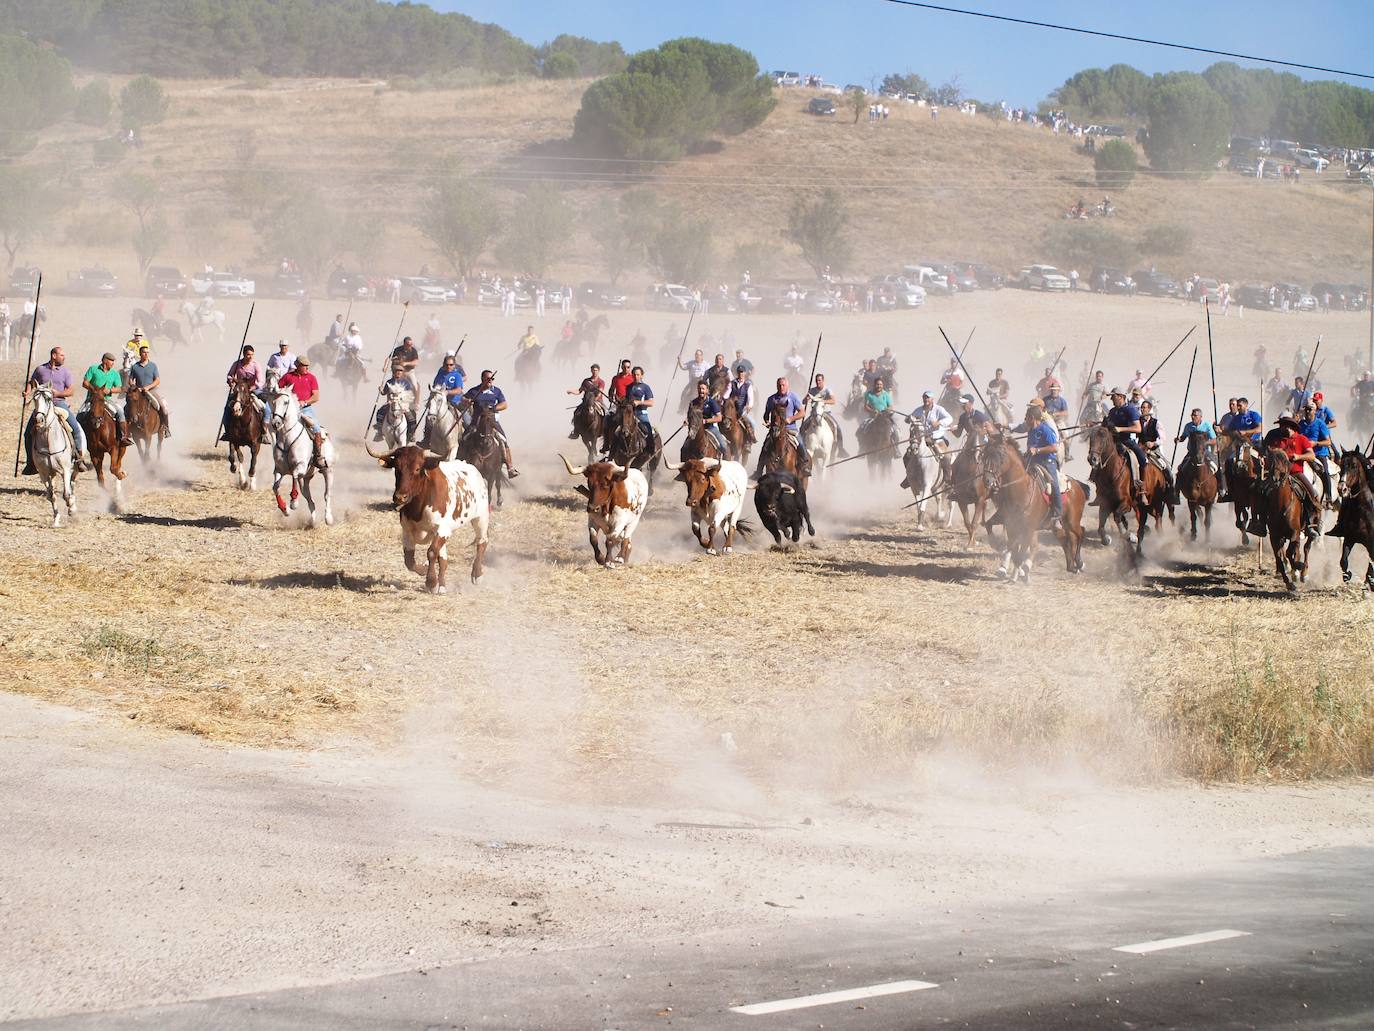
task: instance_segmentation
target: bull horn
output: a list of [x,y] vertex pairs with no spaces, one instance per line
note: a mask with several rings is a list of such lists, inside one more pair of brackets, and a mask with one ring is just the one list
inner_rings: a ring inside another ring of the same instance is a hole
[[680,470],[683,466],[683,464],[675,464],[673,463],[665,457],[664,460],[664,464],[667,469],[675,472]]
[[371,457],[381,460],[391,457],[394,453],[396,449],[384,452],[376,452],[371,449],[370,442],[365,439],[364,444],[366,452]]
[[709,471],[720,468],[721,463],[719,459],[711,458],[702,460],[704,470]]
[[796,493],[795,489],[789,485],[785,484],[781,484],[781,490],[785,493],[792,494]]
[[579,476],[583,475],[586,467],[584,466],[573,468],[566,458],[560,454],[558,456],[562,461],[569,474],[572,476]]
[[619,477],[624,477],[627,473],[630,467],[611,463],[614,474]]

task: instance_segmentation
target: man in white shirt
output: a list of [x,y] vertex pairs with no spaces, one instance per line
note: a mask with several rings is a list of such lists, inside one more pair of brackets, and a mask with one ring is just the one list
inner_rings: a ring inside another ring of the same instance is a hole
[[294,368],[296,361],[296,356],[290,352],[288,341],[280,338],[277,352],[268,357],[266,364],[266,370],[269,377],[274,375],[279,379],[284,376]]
[[922,404],[911,413],[911,417],[922,425],[931,444],[942,445],[942,449],[948,449],[947,432],[953,424],[953,417],[946,409],[936,403],[934,394],[928,390],[922,394]]

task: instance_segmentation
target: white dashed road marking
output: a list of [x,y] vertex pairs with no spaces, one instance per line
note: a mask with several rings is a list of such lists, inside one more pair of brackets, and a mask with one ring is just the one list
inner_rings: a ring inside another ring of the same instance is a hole
[[732,1007],[733,1012],[749,1015],[761,1015],[917,991],[936,988],[937,984],[914,980],[901,981],[749,1005]]
[[1115,947],[1113,951],[1117,951],[1135,954],[1144,954],[1176,948],[1208,943],[1245,936],[1249,936],[1250,932],[1224,929],[1184,936]]

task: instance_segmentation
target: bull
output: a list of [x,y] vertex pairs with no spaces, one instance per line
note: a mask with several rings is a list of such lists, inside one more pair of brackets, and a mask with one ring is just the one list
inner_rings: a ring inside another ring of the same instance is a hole
[[[475,554],[471,570],[472,583],[476,583],[483,573],[483,562],[488,543],[489,515],[489,497],[484,479],[474,467],[462,461],[444,461],[414,445],[406,445],[381,454],[367,449],[382,467],[394,470],[396,480],[391,502],[399,515],[404,559],[407,569],[425,575],[426,589],[435,594],[446,594],[447,541],[457,531],[470,523],[474,529]],[[422,546],[427,548],[427,567],[422,570],[416,562],[416,550]]]
[[[710,554],[731,554],[736,531],[747,537],[752,533],[752,527],[741,519],[749,477],[743,465],[737,462],[714,459],[693,459],[678,465],[666,462],[667,467],[677,473],[676,480],[684,482],[687,488],[686,504],[692,514],[692,529],[700,544]],[[723,552],[716,551],[715,540],[717,531],[723,532]]]
[[[586,476],[586,485],[579,484],[575,489],[587,499],[586,507],[589,539],[597,564],[604,566],[628,563],[632,545],[632,537],[645,509],[648,497],[648,482],[640,470],[604,461],[573,468],[564,456],[559,455],[570,476]],[[618,552],[612,557],[612,548]]]
[[810,519],[806,492],[796,477],[789,473],[778,471],[766,475],[760,479],[755,487],[755,507],[761,522],[779,545],[789,538],[794,543],[799,541],[803,522],[810,536],[816,535]]

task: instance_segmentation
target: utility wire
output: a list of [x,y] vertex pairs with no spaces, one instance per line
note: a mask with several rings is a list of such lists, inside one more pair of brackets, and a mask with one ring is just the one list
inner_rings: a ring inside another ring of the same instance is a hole
[[979,11],[961,9],[913,0],[886,0],[894,4],[1036,27],[1195,52],[1200,53],[1350,77],[1374,80],[1374,74],[1356,72],[1278,59],[1205,48],[1196,46],[1039,21]]

